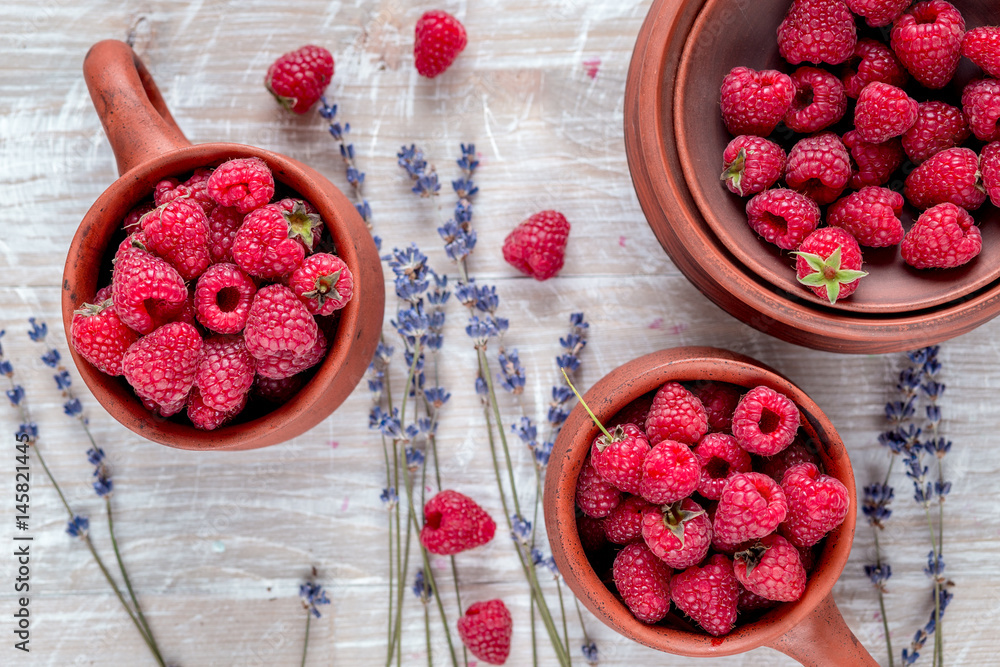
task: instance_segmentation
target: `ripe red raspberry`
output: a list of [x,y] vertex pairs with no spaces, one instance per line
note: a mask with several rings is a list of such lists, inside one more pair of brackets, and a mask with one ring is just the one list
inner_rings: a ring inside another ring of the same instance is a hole
[[185,307],[188,295],[183,279],[170,264],[138,247],[129,246],[120,250],[115,261],[112,280],[112,297],[116,313],[123,323],[141,334],[147,334],[174,317]]
[[917,81],[926,87],[934,89],[942,88],[952,79],[958,64],[966,24],[960,12],[951,4],[942,0],[927,0],[915,4],[895,21],[891,32],[890,43],[898,58]]
[[754,611],[772,608],[778,604],[778,602],[765,598],[749,591],[739,583],[737,610],[738,613]]
[[453,555],[485,544],[493,538],[496,528],[496,524],[486,511],[469,497],[453,490],[443,490],[428,501],[424,507],[424,524],[420,532],[420,543],[431,553],[439,555]]
[[710,430],[727,432],[731,430],[733,413],[741,395],[740,389],[733,385],[708,381],[701,381],[694,384],[691,388],[692,394],[699,399],[705,409]]
[[964,35],[962,43],[961,54],[971,60],[977,65],[988,75],[995,78],[1000,78],[1000,26],[983,26],[972,29]]
[[650,445],[654,446],[660,442],[668,439],[687,444],[695,444],[708,430],[707,414],[701,402],[688,390],[677,382],[668,382],[657,391],[645,422],[645,429]]
[[228,411],[216,410],[204,404],[203,396],[196,385],[191,391],[187,400],[187,416],[195,427],[201,430],[214,430],[226,424],[241,412],[247,401],[247,395],[243,394],[237,404]]
[[887,26],[900,16],[909,5],[912,0],[846,0],[847,4],[851,11],[865,18],[868,25],[872,27],[878,27]]
[[853,52],[857,38],[854,20],[844,0],[794,0],[777,30],[779,52],[783,58],[793,65],[803,62],[837,64],[844,62]]
[[723,153],[724,170],[721,177],[730,191],[741,196],[746,196],[765,190],[775,183],[783,174],[786,156],[784,150],[776,144],[766,139],[752,135],[742,135],[730,141]]
[[161,405],[155,402],[140,396],[139,398],[146,409],[155,415],[164,418],[168,418],[184,410],[187,406],[188,398],[186,397],[179,401],[168,405]]
[[606,540],[612,543],[622,545],[627,544],[642,538],[643,514],[648,510],[656,509],[655,506],[638,496],[630,496],[619,503],[601,522]]
[[268,203],[274,194],[275,188],[273,176],[270,169],[262,159],[255,157],[229,160],[216,168],[209,178],[207,184],[207,192],[219,205],[237,208],[239,212],[245,214]]
[[203,353],[197,369],[195,384],[200,391],[200,399],[206,407],[225,413],[231,412],[244,401],[255,379],[255,360],[246,349],[243,339],[237,336],[213,336],[205,339]]
[[982,79],[970,82],[963,90],[962,97],[962,105],[964,114],[973,133],[979,141],[990,142],[1000,140],[1000,81],[993,79]]
[[842,228],[851,234],[859,244],[871,247],[884,247],[898,244],[905,234],[900,218],[904,202],[903,195],[884,187],[867,186],[833,203],[828,210],[827,221],[830,226]]
[[812,67],[805,66],[797,69],[791,76],[796,92],[792,102],[784,119],[786,125],[795,132],[804,133],[817,132],[839,121],[843,116],[847,107],[847,99],[843,84],[837,77],[827,71]]
[[729,475],[751,471],[751,460],[749,454],[738,445],[734,437],[721,433],[710,433],[705,435],[693,450],[702,466],[701,476],[697,490],[703,497],[712,500],[719,500]]
[[792,467],[785,472],[781,485],[788,503],[788,513],[780,528],[781,533],[795,546],[801,549],[815,545],[828,533],[842,523],[847,514],[850,503],[848,491],[840,480],[820,473],[819,469],[811,463],[803,463]]
[[985,202],[986,194],[982,188],[978,157],[975,152],[967,148],[951,148],[939,152],[929,158],[908,175],[904,184],[903,194],[912,205],[920,209],[926,209],[941,203],[950,202],[969,210],[976,210]]
[[950,202],[939,204],[924,211],[907,233],[901,244],[901,255],[906,263],[918,269],[931,268],[952,268],[965,264],[978,255],[982,246],[982,236],[971,215],[963,209]]
[[129,347],[138,339],[139,335],[120,320],[110,299],[104,299],[94,304],[86,303],[79,309],[74,311],[71,326],[71,342],[76,352],[102,372],[112,376],[122,375],[122,358]]
[[288,286],[305,304],[309,311],[315,315],[330,315],[345,306],[352,297],[354,280],[351,271],[339,257],[328,253],[317,253],[305,258],[300,266],[294,270],[288,281]]
[[547,280],[557,274],[563,265],[566,245],[570,231],[570,224],[563,214],[551,209],[534,214],[514,228],[505,238],[502,250],[504,258],[509,264],[523,273],[541,281]]
[[415,67],[420,75],[433,79],[448,69],[467,44],[467,36],[463,25],[453,16],[443,11],[435,10],[424,13],[416,23],[414,49]]
[[598,554],[608,543],[608,539],[605,532],[604,519],[597,519],[583,515],[579,515],[576,519],[577,528],[582,545],[586,553],[590,555]]
[[881,143],[870,143],[863,140],[855,129],[844,133],[843,142],[850,152],[852,173],[849,187],[856,189],[860,189],[866,186],[881,186],[888,182],[892,174],[903,163],[904,153],[899,138],[893,138]]
[[270,65],[265,78],[265,86],[281,106],[298,114],[304,114],[318,101],[330,82],[334,73],[334,60],[329,51],[323,47],[312,45],[307,45],[283,55]]
[[1000,141],[990,143],[982,149],[980,157],[980,168],[983,185],[994,206],[1000,207]]
[[780,484],[786,471],[793,466],[802,463],[811,463],[820,468],[821,464],[819,458],[805,443],[802,439],[797,438],[791,445],[775,456],[765,459],[759,470]]
[[168,262],[175,268],[184,280],[191,280],[199,276],[211,263],[208,244],[208,220],[201,206],[187,197],[174,199],[148,213],[141,218],[141,228],[145,236],[147,249]]
[[857,100],[854,115],[854,126],[861,139],[870,143],[880,143],[901,135],[913,126],[917,117],[918,103],[910,97],[900,88],[880,82],[872,82],[862,90]]
[[264,206],[247,215],[237,233],[232,246],[233,260],[249,275],[264,278],[277,278],[291,273],[301,265],[305,257],[313,248],[322,225],[320,217],[311,207],[299,200],[289,211],[286,203],[293,200],[283,200],[277,203]]
[[644,431],[646,419],[652,404],[653,398],[653,394],[648,394],[632,401],[618,413],[614,417],[609,423],[608,428],[611,429],[619,425],[634,424]]
[[786,183],[791,189],[806,195],[822,206],[835,200],[843,192],[851,178],[850,156],[840,137],[830,131],[800,139],[789,151],[785,174]]
[[576,504],[585,515],[594,518],[604,518],[618,505],[621,498],[621,492],[602,478],[593,466],[589,455],[585,462],[577,481],[575,500]]
[[286,286],[274,284],[262,288],[256,293],[251,304],[244,330],[244,336],[247,349],[255,358],[282,353],[303,354],[314,345],[319,332],[317,324],[302,302]]
[[639,488],[640,495],[653,504],[660,505],[672,503],[687,497],[697,489],[701,476],[701,465],[698,459],[687,445],[673,440],[663,440],[652,448],[643,463],[643,473]]
[[714,516],[713,530],[721,542],[735,545],[750,540],[757,539],[774,532],[787,515],[787,501],[784,493],[778,483],[760,472],[734,473],[730,476],[721,496]]
[[491,665],[503,665],[509,656],[512,631],[512,619],[509,611],[500,599],[473,603],[457,623],[458,633],[462,642],[477,659]]
[[790,77],[786,74],[773,70],[756,71],[747,67],[735,67],[724,77],[721,87],[721,111],[726,128],[733,135],[755,135],[763,137],[768,136],[785,116],[795,94],[795,88]]
[[157,207],[179,198],[189,198],[201,206],[207,216],[215,209],[216,203],[207,192],[207,184],[213,170],[206,168],[197,168],[189,179],[182,183],[174,178],[163,179],[154,188],[154,200]]
[[902,145],[908,158],[918,165],[940,151],[959,146],[968,138],[971,132],[961,109],[939,101],[929,101],[918,104],[917,119],[913,126],[902,135]]
[[290,352],[279,352],[271,354],[262,354],[256,358],[256,371],[258,375],[271,379],[279,380],[294,376],[320,363],[326,355],[328,342],[323,331],[319,329],[314,343],[307,351],[301,354]]
[[294,375],[280,379],[271,379],[258,374],[252,389],[253,394],[271,403],[279,405],[283,404],[296,393],[305,384],[305,377],[301,375]]
[[194,384],[199,362],[203,349],[203,341],[197,330],[191,325],[180,322],[173,322],[164,325],[135,342],[126,352],[122,361],[124,377],[139,396],[164,406],[183,402]]
[[792,443],[798,428],[800,419],[798,408],[788,397],[766,386],[758,386],[747,392],[741,399],[735,411],[733,421],[733,434],[740,446],[750,453],[766,456],[773,456]]
[[767,241],[787,250],[797,248],[806,237],[817,228],[820,218],[820,211],[816,202],[801,193],[785,188],[774,188],[755,195],[746,205],[749,226]]
[[[818,297],[828,299],[831,304],[850,295],[857,289],[861,278],[868,274],[860,269],[863,262],[860,248],[857,241],[849,232],[837,227],[827,227],[814,231],[802,244],[796,252],[796,271],[798,281],[813,291]],[[795,432],[788,436],[789,444]]]
[[645,623],[656,623],[666,616],[670,607],[670,589],[671,569],[651,552],[645,543],[637,542],[628,545],[616,556],[612,570],[616,588],[628,608],[637,619]]
[[909,76],[905,69],[888,46],[871,38],[862,38],[858,41],[852,56],[847,64],[842,81],[848,98],[856,99],[864,88],[871,82],[878,81],[901,88],[907,83]]
[[610,439],[602,434],[595,439],[591,448],[591,463],[603,479],[623,492],[634,494],[638,493],[643,471],[643,463],[650,450],[650,445],[644,433],[634,423],[614,428]]
[[667,565],[676,569],[682,569],[700,563],[706,556],[712,541],[712,528],[711,521],[702,507],[688,497],[678,502],[660,507],[652,506],[643,513],[641,531],[642,538],[651,551]]
[[123,225],[124,229],[129,232],[139,229],[140,221],[143,216],[151,211],[155,208],[154,204],[147,202],[136,205],[126,216]]
[[731,632],[736,622],[740,587],[734,574],[732,562],[723,554],[713,554],[702,567],[692,566],[680,573],[675,574],[671,582],[671,598],[677,607],[700,625],[705,631],[714,636],[721,636]]
[[799,552],[782,536],[775,534],[764,537],[759,544],[736,554],[734,561],[734,573],[738,581],[750,592],[770,600],[790,602],[799,599],[804,593],[807,577]]
[[199,279],[196,286],[194,299],[197,319],[200,324],[213,331],[224,334],[238,333],[244,328],[257,287],[250,278],[234,264],[221,263],[212,265]]
[[209,252],[212,263],[233,262],[232,246],[239,228],[243,222],[244,216],[234,207],[215,206],[208,217],[209,241]]

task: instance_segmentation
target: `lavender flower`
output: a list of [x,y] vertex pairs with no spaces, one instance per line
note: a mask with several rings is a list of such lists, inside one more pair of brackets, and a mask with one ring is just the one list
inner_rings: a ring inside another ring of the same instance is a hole
[[588,665],[595,665],[599,664],[598,650],[596,645],[594,642],[590,642],[581,646],[581,650]]
[[514,513],[511,517],[512,530],[512,538],[523,545],[526,545],[530,542],[532,534],[532,523],[523,517]]
[[345,122],[342,126],[336,119],[338,109],[337,105],[329,105],[325,97],[320,97],[319,115],[328,122],[330,135],[338,142],[340,155],[345,165],[346,178],[352,190],[355,200],[355,207],[370,230],[372,213],[368,200],[363,197],[362,189],[365,179],[365,173],[359,170],[355,163],[355,150],[353,144],[346,143],[344,136],[350,132],[350,124]]
[[497,378],[501,387],[512,394],[517,395],[523,393],[526,378],[524,369],[520,362],[517,350],[513,349],[508,352],[501,347],[498,356],[498,360],[501,372],[497,374]]
[[383,435],[390,438],[395,438],[400,437],[402,430],[400,421],[398,408],[393,408],[391,413],[384,410],[380,406],[376,405],[372,409],[369,416],[369,428],[373,430],[377,430]]
[[425,578],[423,569],[417,569],[412,590],[415,596],[419,598],[423,603],[427,604],[433,596],[433,591],[430,584]]
[[89,521],[87,517],[78,515],[74,515],[67,525],[66,531],[70,536],[80,538],[82,539],[86,537],[89,529]]
[[303,598],[303,607],[316,618],[321,618],[322,615],[318,608],[319,605],[323,605],[330,604],[330,600],[322,586],[311,582],[307,582],[300,585],[299,595]]
[[380,495],[380,499],[385,506],[390,509],[394,508],[398,502],[398,496],[394,487],[389,487],[383,489]]
[[894,496],[894,488],[886,484],[872,484],[864,487],[864,498],[862,509],[870,524],[879,529],[884,528],[883,522],[891,516],[892,510],[888,508]]
[[105,461],[106,457],[104,452],[100,447],[95,447],[87,450],[87,459],[95,468],[93,475],[96,479],[93,484],[93,488],[99,497],[109,497],[113,489],[113,482],[111,478],[110,473]]

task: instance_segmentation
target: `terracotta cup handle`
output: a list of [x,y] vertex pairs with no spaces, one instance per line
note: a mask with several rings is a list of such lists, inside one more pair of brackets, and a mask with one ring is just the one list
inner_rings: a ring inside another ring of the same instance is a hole
[[800,622],[779,638],[769,644],[770,647],[788,655],[808,667],[878,667],[878,664],[852,632],[845,622],[830,592],[827,597]]
[[91,47],[84,60],[84,75],[94,106],[101,121],[117,161],[118,171],[121,176],[134,167],[164,153],[191,145],[172,117],[152,77],[129,45],[119,40],[104,40]]

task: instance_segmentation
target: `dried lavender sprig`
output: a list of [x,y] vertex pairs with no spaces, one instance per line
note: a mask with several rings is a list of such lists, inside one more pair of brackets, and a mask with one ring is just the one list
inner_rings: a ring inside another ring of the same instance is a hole
[[328,130],[334,140],[338,142],[340,154],[345,166],[345,174],[352,191],[355,207],[369,229],[372,229],[372,212],[368,201],[363,194],[363,187],[366,174],[358,169],[355,160],[355,152],[354,145],[346,141],[345,137],[350,131],[350,123],[341,124],[337,119],[338,108],[336,104],[330,105],[324,95],[320,99],[319,113],[328,123]]
[[311,620],[313,616],[320,619],[322,615],[318,608],[319,605],[323,605],[330,604],[330,601],[322,586],[308,581],[300,585],[299,595],[303,598],[303,605],[306,611],[306,624],[301,662],[301,667],[305,666],[307,654]]

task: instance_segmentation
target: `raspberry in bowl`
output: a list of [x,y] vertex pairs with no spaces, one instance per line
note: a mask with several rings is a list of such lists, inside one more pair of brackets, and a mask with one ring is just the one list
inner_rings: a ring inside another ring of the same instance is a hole
[[[831,422],[808,396],[786,378],[753,359],[720,349],[691,347],[660,351],[628,362],[598,381],[583,397],[599,421],[611,424],[639,398],[670,393],[669,400],[654,400],[644,424],[646,434],[667,429],[699,438],[692,452],[708,461],[681,501],[665,506],[631,499],[644,496],[622,493],[612,485],[603,490],[593,479],[582,490],[577,481],[591,464],[592,444],[601,433],[581,406],[575,407],[557,439],[546,477],[545,520],[553,555],[570,588],[599,619],[625,636],[650,647],[680,655],[703,657],[729,655],[768,645],[808,664],[831,664],[833,657],[858,665],[876,665],[851,632],[836,607],[831,591],[849,557],[856,519],[856,499],[853,473],[845,448]],[[615,521],[614,541],[583,540],[577,526],[577,506],[581,491],[587,508],[596,508]],[[846,503],[826,509],[811,506],[809,487],[828,483]],[[762,500],[752,521],[741,520],[740,500],[752,496]],[[682,455],[676,455],[673,473],[679,487],[688,476]],[[639,514],[640,529],[624,530],[619,505],[627,515]],[[642,597],[658,587],[669,592],[670,599]],[[683,544],[663,525],[680,525],[685,539]],[[685,444],[666,437],[655,446],[690,447]],[[717,408],[723,403],[733,419],[729,427]],[[707,594],[725,602],[706,610]],[[649,585],[630,586],[628,576]],[[721,490],[709,482],[725,477]],[[781,570],[781,577],[761,577]]]

